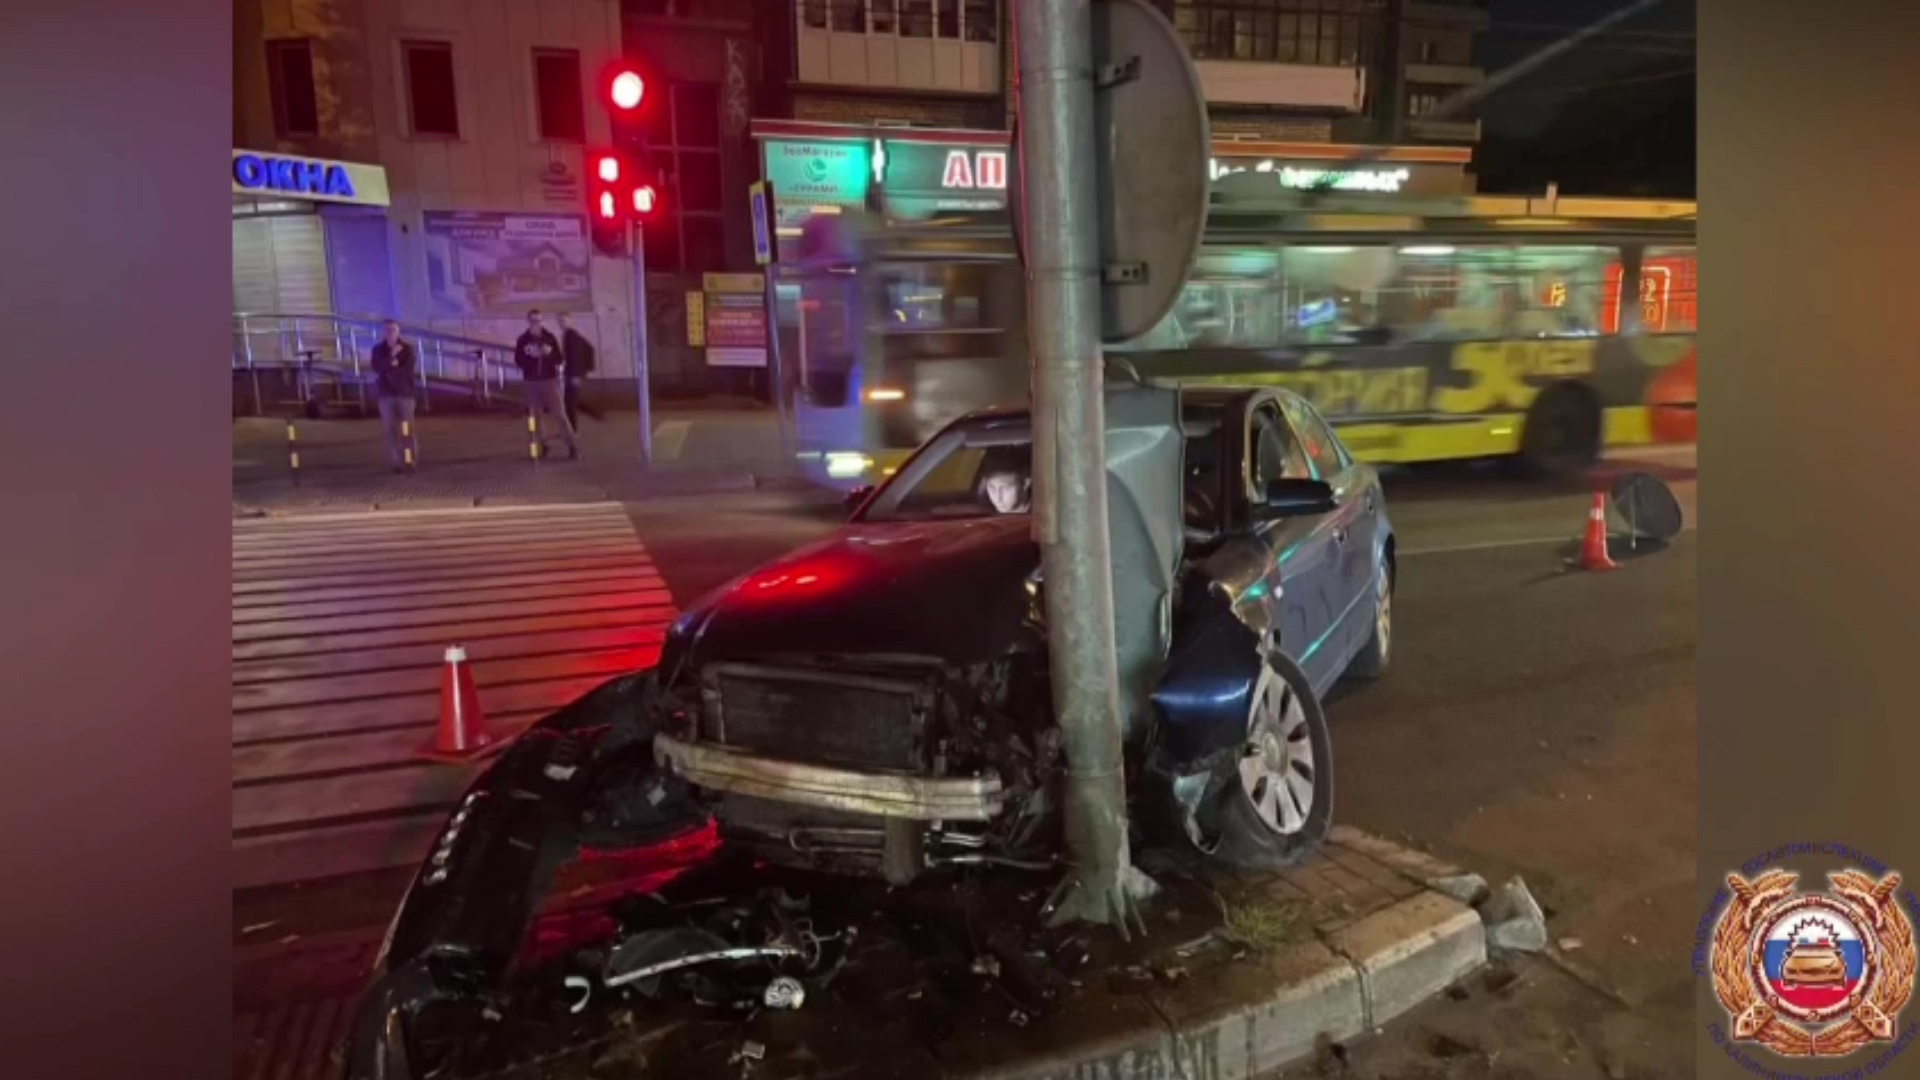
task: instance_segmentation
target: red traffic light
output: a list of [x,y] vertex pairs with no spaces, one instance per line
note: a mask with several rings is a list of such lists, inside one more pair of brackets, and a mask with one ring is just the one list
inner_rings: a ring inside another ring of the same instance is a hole
[[622,171],[620,158],[613,155],[602,155],[596,159],[594,170],[595,174],[600,181],[609,184],[616,183],[620,180]]
[[633,191],[633,210],[638,215],[652,214],[657,200],[655,189],[650,185],[643,184],[636,187]]
[[600,219],[607,221],[613,221],[619,219],[619,206],[612,191],[601,191],[598,196],[596,209]]
[[609,82],[609,100],[616,109],[629,112],[638,108],[643,100],[645,92],[645,82],[638,72],[630,68],[616,69]]

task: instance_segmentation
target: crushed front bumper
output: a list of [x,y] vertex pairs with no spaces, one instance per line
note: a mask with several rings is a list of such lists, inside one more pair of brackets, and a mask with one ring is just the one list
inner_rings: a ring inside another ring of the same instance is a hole
[[654,758],[696,787],[821,809],[866,814],[887,818],[927,821],[989,821],[1001,814],[1007,796],[1000,779],[992,774],[963,778],[928,778],[862,772],[754,756],[723,746],[679,740],[663,734],[655,737]]

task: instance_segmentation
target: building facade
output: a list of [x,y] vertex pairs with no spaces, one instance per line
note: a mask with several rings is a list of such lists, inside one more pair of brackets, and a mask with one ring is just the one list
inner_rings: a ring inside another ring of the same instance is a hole
[[[1473,63],[1475,39],[1488,23],[1483,0],[1152,0],[1177,29],[1198,65],[1216,136],[1260,141],[1470,145],[1478,140],[1478,125],[1471,115],[1439,121],[1421,118],[1448,94],[1485,76]],[[768,38],[767,79],[785,90],[784,107],[766,115],[807,122],[977,130],[1004,128],[1012,112],[1015,69],[1008,0],[779,0],[781,15]]]
[[[634,285],[627,261],[598,256],[589,240],[582,173],[586,151],[610,138],[606,111],[596,106],[596,80],[620,57],[623,27],[619,0],[297,0],[292,4],[236,0],[234,126],[234,311],[371,319],[394,316],[405,324],[495,342],[511,342],[531,308],[568,313],[599,345],[601,375],[632,378]],[[348,176],[380,176],[384,200],[342,202],[299,182],[304,166],[279,164],[296,158],[314,161],[323,182],[335,164]]]

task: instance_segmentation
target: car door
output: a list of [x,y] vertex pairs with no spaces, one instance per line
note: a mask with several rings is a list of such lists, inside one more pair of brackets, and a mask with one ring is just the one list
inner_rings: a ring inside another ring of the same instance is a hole
[[1283,410],[1308,462],[1313,477],[1331,485],[1338,509],[1324,517],[1333,542],[1334,573],[1333,600],[1335,628],[1322,648],[1338,674],[1365,643],[1373,625],[1373,581],[1379,496],[1374,484],[1372,470],[1356,463],[1327,423],[1311,405],[1295,395],[1282,396]]
[[[1302,668],[1318,692],[1325,691],[1338,676],[1344,658],[1337,642],[1341,566],[1333,524],[1324,517],[1295,517],[1257,524],[1254,531],[1274,554],[1274,573],[1281,600],[1281,646]],[[1258,504],[1272,479],[1312,477],[1312,466],[1284,413],[1279,400],[1271,396],[1255,399],[1247,413],[1246,464],[1250,501]]]

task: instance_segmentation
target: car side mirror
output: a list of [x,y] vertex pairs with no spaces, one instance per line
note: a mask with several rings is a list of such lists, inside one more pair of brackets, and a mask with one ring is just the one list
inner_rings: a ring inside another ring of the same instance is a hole
[[875,491],[875,487],[871,485],[863,485],[850,490],[843,498],[843,506],[846,512],[850,516],[860,508]]
[[1306,479],[1287,478],[1269,481],[1263,502],[1255,507],[1255,515],[1259,520],[1266,521],[1291,517],[1317,516],[1333,511],[1338,506],[1332,487],[1323,481]]

